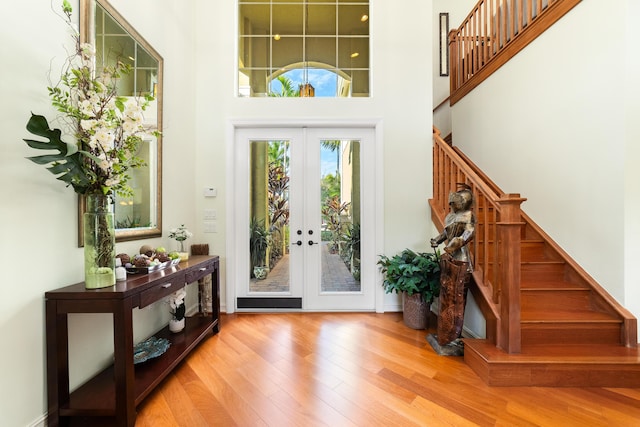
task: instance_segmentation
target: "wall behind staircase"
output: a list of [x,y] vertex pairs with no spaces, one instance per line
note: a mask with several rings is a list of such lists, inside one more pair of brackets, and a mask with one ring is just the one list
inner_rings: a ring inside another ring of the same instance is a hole
[[607,2],[584,0],[556,24],[452,108],[452,126],[456,144],[506,192],[518,192],[528,199],[522,208],[615,298],[636,316],[640,318],[640,236],[638,152],[638,123],[639,112],[637,90],[638,50],[631,40],[638,40],[638,31],[632,24],[640,18],[639,7],[630,0]]
[[[440,47],[439,36],[440,32],[439,19],[439,13],[449,13],[449,31],[459,27],[476,4],[478,0],[433,0],[433,14],[432,49],[433,65],[432,69],[433,81],[433,107],[435,108],[441,104],[443,100],[448,99],[450,92],[450,84],[448,76],[440,76]],[[451,116],[448,102],[443,105],[433,112],[433,124],[441,131],[443,138],[451,133]]]
[[[637,48],[629,49],[625,58],[624,78],[626,83],[623,100],[625,108],[625,166],[625,204],[624,208],[625,216],[625,236],[624,257],[625,267],[624,271],[625,291],[625,304],[638,318],[640,314],[640,190],[640,168],[637,164],[640,160],[640,92],[640,86],[637,82],[640,68],[640,55]],[[640,28],[637,24],[637,20],[640,16],[640,1],[628,0],[625,40],[629,41],[627,45],[630,46],[630,41],[640,41]]]

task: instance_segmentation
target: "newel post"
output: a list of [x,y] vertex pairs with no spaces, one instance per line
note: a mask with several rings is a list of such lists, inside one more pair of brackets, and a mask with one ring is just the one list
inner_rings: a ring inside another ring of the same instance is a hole
[[505,194],[497,202],[500,214],[497,224],[498,252],[498,280],[500,292],[500,324],[498,329],[497,346],[508,353],[519,353],[521,349],[521,320],[520,311],[521,307],[520,298],[521,266],[521,232],[523,224],[521,217],[520,204],[527,199],[520,197],[520,194]]

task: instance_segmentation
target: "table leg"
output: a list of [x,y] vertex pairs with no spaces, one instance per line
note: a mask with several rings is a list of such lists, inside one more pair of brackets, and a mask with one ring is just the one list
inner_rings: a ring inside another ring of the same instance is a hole
[[133,357],[133,349],[132,302],[131,298],[126,298],[123,304],[115,303],[113,312],[114,334],[114,362],[116,389],[116,420],[118,426],[123,426],[134,427],[136,414],[135,409],[135,379]]
[[66,418],[61,420],[59,410],[61,406],[69,401],[68,334],[67,313],[59,314],[56,300],[47,300],[45,305],[46,311],[46,340],[47,362],[47,384],[48,406],[48,415],[47,424],[51,427],[62,425],[66,425]]

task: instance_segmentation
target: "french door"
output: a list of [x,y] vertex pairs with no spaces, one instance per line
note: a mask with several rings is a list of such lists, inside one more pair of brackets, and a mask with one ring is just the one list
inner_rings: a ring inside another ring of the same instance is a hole
[[235,249],[236,309],[371,310],[375,309],[375,254],[374,249],[375,149],[373,128],[246,128],[236,129],[234,150],[235,164]]

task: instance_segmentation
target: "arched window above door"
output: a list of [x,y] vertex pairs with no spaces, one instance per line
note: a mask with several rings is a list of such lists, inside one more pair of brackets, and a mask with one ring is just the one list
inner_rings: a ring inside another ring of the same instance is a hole
[[284,74],[298,90],[301,96],[352,97],[368,97],[370,92],[369,68],[370,64],[369,39],[369,0],[346,1],[342,0],[239,0],[238,45],[239,71],[238,96],[263,97],[277,91],[278,85],[276,77]]

